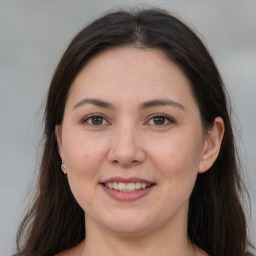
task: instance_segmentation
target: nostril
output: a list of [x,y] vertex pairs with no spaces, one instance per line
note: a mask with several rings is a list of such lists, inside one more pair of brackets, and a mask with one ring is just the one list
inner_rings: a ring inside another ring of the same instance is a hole
[[115,139],[112,140],[112,144],[110,146],[108,154],[108,160],[113,164],[119,164],[126,167],[129,166],[133,166],[143,162],[145,158],[144,152],[141,147],[137,140],[133,139],[135,138],[128,138],[126,137],[122,139],[120,139],[120,137],[115,140]]

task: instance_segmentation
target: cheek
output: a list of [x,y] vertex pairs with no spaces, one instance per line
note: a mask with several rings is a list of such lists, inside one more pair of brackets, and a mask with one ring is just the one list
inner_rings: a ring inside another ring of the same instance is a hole
[[164,143],[159,143],[158,146],[152,147],[155,151],[151,154],[154,159],[155,167],[161,175],[163,184],[165,184],[164,189],[166,194],[172,195],[176,198],[183,197],[188,198],[194,186],[195,181],[197,176],[201,155],[201,150],[200,141],[202,141],[187,135],[183,132],[182,136],[177,136],[165,141]]
[[74,136],[67,138],[63,142],[63,151],[65,156],[65,160],[67,168],[68,181],[72,192],[76,200],[81,207],[85,211],[89,206],[93,204],[92,198],[94,198],[96,189],[97,187],[102,163],[105,156],[106,146],[105,148],[103,144],[96,140],[92,140],[85,138],[82,136]]
[[67,132],[63,137],[63,153],[65,161],[70,170],[71,169],[75,172],[81,170],[79,169],[91,170],[91,166],[95,165],[101,157],[104,151],[104,143],[96,138],[92,139],[84,133],[80,131],[76,132],[75,130],[71,132]]
[[154,145],[152,154],[157,162],[157,165],[162,166],[167,166],[163,169],[169,169],[177,173],[198,171],[198,168],[201,156],[201,151],[200,142],[196,141],[191,138],[186,139],[186,135],[182,135],[184,136],[175,137],[158,144],[159,145]]
[[96,138],[88,138],[85,133],[79,132],[73,132],[71,133],[67,133],[67,137],[63,136],[63,150],[64,160],[67,166],[68,178],[71,188],[78,190],[84,190],[92,186],[97,183],[98,179],[98,175],[101,169],[102,161],[103,163],[106,153],[106,147],[107,143],[103,141]]

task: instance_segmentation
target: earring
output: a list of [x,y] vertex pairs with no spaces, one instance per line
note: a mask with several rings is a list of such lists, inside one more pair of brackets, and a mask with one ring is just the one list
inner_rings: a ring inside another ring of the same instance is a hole
[[62,159],[61,167],[64,174],[66,175],[67,173],[66,167],[64,162]]

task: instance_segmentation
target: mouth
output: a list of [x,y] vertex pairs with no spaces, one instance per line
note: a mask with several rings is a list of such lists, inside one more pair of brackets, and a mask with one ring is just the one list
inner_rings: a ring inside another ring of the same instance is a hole
[[148,195],[152,190],[156,183],[143,179],[135,177],[128,178],[118,177],[113,177],[102,181],[100,184],[105,192],[111,197],[116,200],[122,202],[128,202],[135,201],[139,199]]
[[115,191],[124,192],[133,192],[143,190],[145,190],[157,184],[153,182],[148,180],[135,177],[128,178],[118,177],[114,177],[105,180],[101,182],[101,185],[105,186],[107,188]]
[[139,190],[143,190],[148,188],[154,185],[152,184],[151,184],[143,182],[131,182],[127,183],[123,182],[116,182],[117,181],[113,182],[103,183],[101,184],[108,188],[116,191],[123,192],[133,192]]

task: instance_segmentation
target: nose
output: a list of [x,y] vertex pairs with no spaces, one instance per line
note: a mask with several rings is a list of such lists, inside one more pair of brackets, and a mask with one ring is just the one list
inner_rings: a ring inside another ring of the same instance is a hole
[[108,159],[111,163],[116,164],[118,164],[123,167],[126,168],[133,166],[138,165],[144,162],[146,157],[144,150],[143,150],[139,136],[139,134],[137,134],[135,129],[131,127],[123,127],[125,128],[118,129],[113,133],[109,151],[108,155]]

